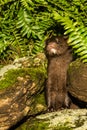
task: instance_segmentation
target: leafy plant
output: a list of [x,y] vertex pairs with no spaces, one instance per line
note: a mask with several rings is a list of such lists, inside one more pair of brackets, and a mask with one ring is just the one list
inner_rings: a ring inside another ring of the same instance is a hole
[[65,16],[67,17],[63,17],[61,16],[56,12],[54,12],[54,18],[60,22],[61,22],[61,23],[64,27],[66,31],[65,30],[65,35],[69,34],[67,35],[69,35],[69,40],[68,41],[69,45],[71,45],[75,53],[77,53],[79,57],[80,57],[83,62],[87,62],[87,28],[83,25],[84,24],[77,21],[73,22],[75,21],[69,19],[69,17]]
[[18,57],[33,55],[39,52],[43,52],[44,45],[44,41],[49,35],[68,34],[69,38],[68,42],[72,47],[75,53],[80,57],[83,62],[87,62],[87,32],[87,4],[86,0],[51,0],[53,1],[47,0],[19,0],[21,1],[13,0],[0,0],[0,60],[2,60],[2,59],[6,61],[12,60]]

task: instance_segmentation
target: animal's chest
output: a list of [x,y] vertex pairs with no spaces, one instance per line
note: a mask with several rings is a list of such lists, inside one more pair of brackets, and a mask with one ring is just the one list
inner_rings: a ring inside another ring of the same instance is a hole
[[58,72],[65,71],[66,70],[68,65],[66,60],[64,59],[66,58],[61,58],[63,57],[59,58],[55,58],[50,60],[48,64],[48,71],[51,71],[53,74],[53,72],[57,73]]
[[64,81],[65,83],[66,79],[67,71],[69,64],[66,58],[64,57],[57,57],[59,58],[55,58],[51,60],[50,61],[48,65],[48,77],[51,81],[52,83],[58,85],[56,84],[61,84],[59,85],[63,84]]

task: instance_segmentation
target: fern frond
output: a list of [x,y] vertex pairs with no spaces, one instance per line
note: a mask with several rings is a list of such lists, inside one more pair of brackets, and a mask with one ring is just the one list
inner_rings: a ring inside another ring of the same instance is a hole
[[[54,34],[58,32],[59,28],[57,29],[61,23],[64,27],[64,29],[61,29],[60,30],[60,34],[64,32],[65,28],[65,33],[69,35],[69,45],[71,45],[75,53],[76,53],[80,56],[84,63],[85,62],[86,62],[87,53],[86,49],[87,49],[87,6],[87,0],[19,0],[21,1],[13,0],[0,0],[0,32],[0,54],[4,53],[3,54],[2,56],[7,56],[8,58],[8,54],[14,54],[14,58],[16,54],[16,56],[20,56],[29,54],[29,49],[32,48],[34,53],[37,53],[42,51],[44,46],[44,37],[50,34]],[[54,13],[57,12],[59,13]]]
[[62,16],[67,17],[67,16],[71,18],[76,21],[78,20],[79,21],[84,23],[86,27],[87,23],[87,19],[86,21],[87,13],[87,5],[85,4],[87,4],[86,0],[82,1],[83,0],[71,0],[73,1],[65,0],[54,0],[52,1],[48,0],[49,2],[50,3],[56,8],[52,10],[58,11],[58,13]]
[[27,11],[26,11],[22,9],[21,9],[18,15],[18,17],[17,28],[23,28],[21,30],[22,36],[28,35],[27,36],[27,38],[29,38],[31,34],[31,27],[29,26],[32,22],[32,18],[30,18],[30,17],[27,13]]
[[8,35],[4,34],[3,35],[1,31],[0,34],[0,56],[2,52],[3,53],[6,49],[11,43],[9,40],[10,37]]
[[22,5],[26,8],[24,9],[31,10],[32,10],[32,6],[31,8],[30,5],[33,6],[35,4],[31,1],[33,0],[21,0]]
[[28,39],[22,37],[20,33],[18,31],[16,27],[14,29],[13,27],[12,37],[13,35],[11,47],[14,49],[12,50],[16,52],[16,55],[23,56],[27,55],[28,47],[29,46],[25,44],[28,42]]
[[30,16],[27,11],[23,9],[21,9],[18,15],[18,18],[17,27],[22,29],[21,30],[21,31],[23,38],[26,34],[28,39],[31,35],[35,40],[37,38],[42,39],[43,35],[48,28],[53,24],[53,20],[52,22],[51,18],[48,13],[42,13],[40,12],[39,14],[35,14],[34,17],[30,12]]
[[71,45],[75,53],[77,53],[78,57],[79,55],[80,57],[83,62],[86,62],[85,58],[86,60],[87,57],[87,27],[86,27],[82,24],[77,21],[75,22],[72,21],[74,20],[70,20],[69,17],[64,17],[60,16],[57,12],[54,12],[54,19],[58,20],[58,22],[62,22],[61,23],[64,27],[66,31],[65,30],[65,35],[69,34],[67,35],[69,35],[69,40],[68,41],[69,45]]
[[42,40],[38,41],[40,40],[36,40],[36,42],[34,44],[32,51],[35,55],[36,54],[39,52],[43,52],[44,44],[44,42],[46,38],[47,37],[43,35],[43,36]]
[[13,1],[14,0],[0,0],[0,6],[1,6]]

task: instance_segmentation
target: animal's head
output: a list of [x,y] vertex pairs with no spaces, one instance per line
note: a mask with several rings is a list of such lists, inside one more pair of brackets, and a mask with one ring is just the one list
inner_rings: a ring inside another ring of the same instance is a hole
[[48,39],[47,39],[45,43],[45,51],[47,56],[54,56],[63,54],[67,49],[68,47],[66,40],[64,37],[52,37]]

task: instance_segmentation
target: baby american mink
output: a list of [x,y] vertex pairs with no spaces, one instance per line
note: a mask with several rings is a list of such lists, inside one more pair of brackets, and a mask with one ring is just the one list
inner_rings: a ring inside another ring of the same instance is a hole
[[54,111],[59,109],[68,108],[69,106],[69,101],[70,103],[66,88],[67,71],[69,64],[72,60],[72,57],[71,50],[67,44],[67,39],[63,37],[59,36],[57,37],[52,37],[46,40],[45,46],[45,50],[46,56],[48,60],[48,69],[47,67],[48,78],[46,84],[46,99],[49,112],[50,111]]

